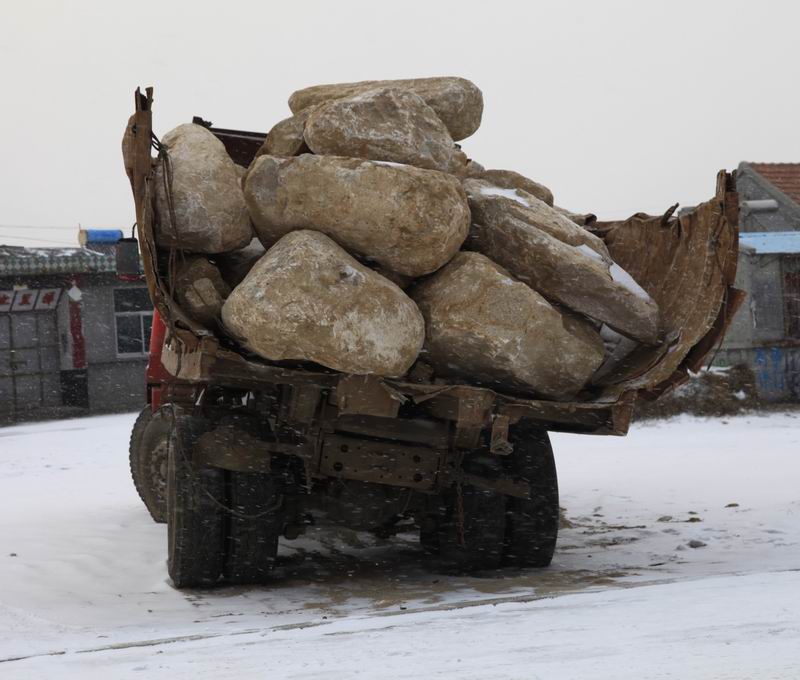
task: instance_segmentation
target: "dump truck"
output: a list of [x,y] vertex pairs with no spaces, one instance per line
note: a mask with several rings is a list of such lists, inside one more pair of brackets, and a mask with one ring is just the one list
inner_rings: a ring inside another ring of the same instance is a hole
[[[545,568],[553,558],[559,526],[559,500],[556,467],[548,431],[617,436],[627,434],[636,399],[654,399],[687,379],[717,346],[744,295],[734,288],[738,245],[738,204],[734,174],[718,173],[714,198],[677,217],[673,208],[658,217],[639,213],[623,221],[598,222],[590,228],[603,239],[614,259],[652,295],[661,310],[660,343],[640,347],[578,402],[531,399],[510,391],[417,374],[395,379],[341,373],[314,365],[263,360],[191,319],[176,301],[170,277],[173,252],[157,246],[154,237],[154,163],[162,150],[153,131],[152,88],[135,92],[135,111],[128,122],[123,141],[124,165],[132,187],[143,274],[156,311],[148,370],[148,402],[131,437],[131,465],[135,484],[155,519],[168,524],[168,571],[176,588],[266,582],[276,559],[279,538],[295,539],[312,523],[325,523],[370,531],[387,538],[400,531],[418,531],[422,547],[450,568],[466,571],[492,569],[502,565]],[[217,128],[196,118],[220,139],[235,162],[246,167],[263,141],[265,134]]]

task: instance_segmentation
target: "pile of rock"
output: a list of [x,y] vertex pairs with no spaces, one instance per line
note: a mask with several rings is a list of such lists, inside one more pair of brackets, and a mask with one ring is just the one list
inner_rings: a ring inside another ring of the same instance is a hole
[[473,134],[481,122],[483,103],[480,89],[458,77],[316,86],[295,92],[288,101],[293,115],[274,126],[248,169],[237,167],[213,133],[198,125],[182,125],[162,138],[170,162],[158,166],[155,176],[156,244],[180,252],[174,280],[175,298],[189,317],[268,360],[310,361],[341,372],[399,377],[409,374],[490,385],[551,399],[572,399],[627,351],[658,340],[658,308],[652,299],[612,260],[603,241],[586,228],[594,218],[557,208],[549,188],[509,170],[487,170],[467,157],[456,141]]

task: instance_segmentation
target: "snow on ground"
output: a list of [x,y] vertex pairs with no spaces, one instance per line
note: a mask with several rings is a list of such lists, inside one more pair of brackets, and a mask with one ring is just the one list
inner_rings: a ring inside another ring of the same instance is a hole
[[800,670],[800,419],[795,412],[706,421],[687,417],[635,427],[626,439],[553,434],[566,520],[553,566],[546,570],[492,572],[471,578],[442,575],[409,535],[386,541],[348,531],[316,531],[285,546],[272,588],[229,588],[181,593],[170,586],[165,569],[165,526],[153,524],[134,492],[127,470],[127,441],[134,414],[0,428],[0,678],[347,678],[351,677],[568,678],[799,678]]

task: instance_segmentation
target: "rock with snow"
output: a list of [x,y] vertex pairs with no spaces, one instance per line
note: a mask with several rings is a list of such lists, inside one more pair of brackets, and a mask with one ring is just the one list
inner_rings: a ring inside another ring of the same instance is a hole
[[242,283],[233,290],[222,308],[222,318],[225,328],[247,348],[269,360],[294,360],[311,361],[335,370],[356,374],[372,374],[397,377],[406,373],[417,357],[424,341],[424,320],[414,303],[395,285],[361,264],[325,235],[314,231],[300,230],[282,237],[253,268]]
[[366,81],[312,86],[295,92],[289,97],[289,106],[293,113],[297,113],[312,105],[353,96],[372,90],[389,87],[413,92],[422,98],[436,113],[447,128],[453,140],[457,141],[472,135],[480,125],[483,109],[483,98],[480,89],[468,80],[456,77],[434,77],[429,78],[394,80]]
[[491,227],[509,218],[513,217],[541,230],[565,243],[574,246],[585,246],[610,262],[608,251],[603,241],[599,238],[549,206],[541,200],[521,189],[502,188],[483,180],[469,179],[462,182],[468,197],[473,221],[487,227]]
[[[222,142],[203,126],[185,123],[167,133],[161,141],[169,153],[171,173],[165,171],[163,163],[157,164],[154,181],[156,217],[155,236],[158,245],[193,252],[211,254],[235,250],[248,244],[253,235],[235,164],[228,155]],[[170,210],[165,188],[165,175],[171,178],[172,213]]]
[[352,96],[334,100],[318,106],[307,118],[304,133],[306,144],[315,154],[340,156],[396,162],[424,168],[454,173],[462,172],[467,163],[466,155],[455,145],[447,129],[431,107],[414,91],[392,88],[383,88],[362,92]]
[[478,163],[470,162],[467,166],[466,177],[485,181],[490,184],[497,187],[510,190],[520,190],[537,198],[552,207],[554,201],[552,192],[545,186],[511,170],[493,169],[486,169]]
[[188,317],[205,326],[212,326],[219,317],[224,300],[230,294],[230,287],[223,279],[217,267],[204,257],[192,257],[179,265],[174,282],[175,297],[181,307]]
[[469,230],[470,214],[466,196],[457,178],[445,173],[408,166],[346,158],[306,154],[292,158],[260,157],[255,161],[248,174],[245,185],[245,196],[258,237],[268,247],[288,232],[299,229],[313,229],[327,234],[340,245],[393,271],[413,277],[431,273],[446,263],[460,248]]
[[247,274],[257,261],[265,254],[266,250],[258,239],[254,237],[248,245],[243,248],[237,250],[222,254],[216,257],[216,263],[225,282],[232,288],[236,286],[245,278]]
[[463,378],[471,382],[483,382],[521,390],[551,399],[571,399],[580,391],[603,360],[603,341],[589,323],[575,316],[561,313],[538,293],[524,284],[514,280],[505,270],[479,253],[461,252],[445,267],[413,290],[412,295],[425,317],[427,360],[433,365],[437,375]]
[[652,299],[622,268],[608,260],[586,245],[572,246],[514,216],[508,216],[489,225],[473,224],[469,242],[470,247],[486,255],[510,272],[512,276],[527,284],[550,300],[562,304],[572,310],[604,323],[621,334],[647,344],[655,344],[658,339],[658,307]]

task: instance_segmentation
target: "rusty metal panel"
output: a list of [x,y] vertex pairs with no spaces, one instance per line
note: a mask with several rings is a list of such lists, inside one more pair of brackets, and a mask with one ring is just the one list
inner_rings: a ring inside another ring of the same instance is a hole
[[406,446],[396,443],[380,442],[337,435],[329,435],[324,438],[321,454],[319,473],[333,477],[427,490],[435,487],[441,453],[425,447]]
[[356,415],[341,415],[336,419],[335,426],[337,432],[349,433],[362,436],[390,439],[425,445],[439,449],[448,449],[450,442],[450,427],[448,422],[418,419],[408,420],[403,419]]
[[285,419],[290,424],[309,424],[313,422],[318,411],[322,392],[322,387],[315,385],[307,385],[299,384],[290,386],[290,395],[288,401]]
[[340,378],[336,391],[337,404],[340,414],[357,414],[391,418],[396,417],[404,397],[398,392],[384,383],[382,379],[371,375],[347,375]]
[[494,419],[492,424],[490,442],[490,452],[496,455],[510,455],[513,451],[513,446],[508,439],[510,418],[506,415],[497,415]]

